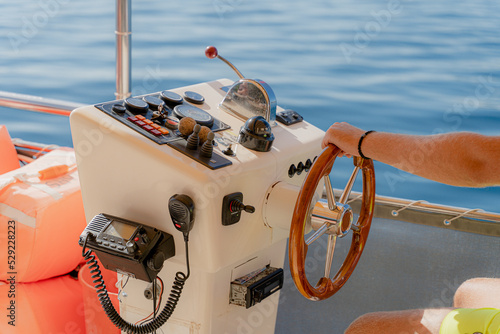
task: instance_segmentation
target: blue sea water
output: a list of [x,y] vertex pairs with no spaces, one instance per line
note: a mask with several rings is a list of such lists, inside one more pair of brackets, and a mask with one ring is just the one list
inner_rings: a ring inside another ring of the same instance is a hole
[[[346,121],[364,129],[419,134],[427,134],[456,131],[474,131],[489,135],[500,134],[500,2],[489,0],[452,1],[448,0],[319,0],[315,1],[277,0],[211,0],[171,1],[141,0],[132,4],[133,56],[132,85],[134,94],[153,92],[225,77],[237,79],[230,69],[220,61],[205,59],[204,47],[214,45],[248,77],[264,79],[274,89],[279,105],[297,110],[308,121],[325,130],[335,121]],[[48,0],[14,1],[0,0],[0,90],[93,104],[114,99],[115,84],[114,49],[115,1]],[[404,173],[377,162],[377,194],[500,212],[500,188],[470,189],[446,186]],[[72,146],[68,118],[0,108],[0,123],[7,125],[12,136],[41,142]],[[342,159],[335,168],[334,187],[341,188],[351,169],[348,159]]]

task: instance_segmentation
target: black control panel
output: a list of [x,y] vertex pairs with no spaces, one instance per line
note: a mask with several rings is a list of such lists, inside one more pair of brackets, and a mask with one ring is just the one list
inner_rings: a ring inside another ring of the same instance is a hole
[[97,214],[89,223],[81,235],[79,241],[80,246],[82,247],[87,237],[87,242],[86,246],[94,251],[105,268],[143,280],[151,282],[154,280],[157,274],[162,268],[165,260],[175,255],[175,246],[173,237],[169,234],[148,226],[120,218],[105,214]]
[[178,120],[184,117],[191,117],[196,120],[198,124],[206,126],[213,132],[229,129],[230,126],[213,117],[207,112],[196,105],[203,105],[205,100],[203,96],[195,92],[186,91],[184,98],[175,92],[167,91],[103,103],[94,105],[100,110],[160,145],[169,143],[183,138],[177,128]]
[[188,136],[183,136],[180,130],[183,118],[191,118],[198,124],[207,128],[212,132],[222,131],[230,128],[230,126],[215,118],[206,111],[198,107],[205,103],[205,99],[201,94],[191,91],[186,91],[183,96],[171,91],[166,90],[161,92],[147,95],[128,98],[95,105],[95,107],[139,133],[160,145],[166,144],[212,170],[231,165],[231,161],[221,155],[214,153],[211,148],[207,156],[207,149],[202,152],[201,147],[192,148],[186,147]]

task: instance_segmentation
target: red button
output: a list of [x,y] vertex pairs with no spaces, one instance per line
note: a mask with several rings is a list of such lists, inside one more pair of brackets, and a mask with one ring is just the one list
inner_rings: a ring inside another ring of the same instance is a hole
[[134,241],[138,242],[136,241],[139,241],[139,237],[135,237],[134,240]]
[[133,116],[127,118],[127,119],[132,122],[135,122],[139,120],[135,117],[131,117]]
[[153,135],[158,136],[160,136],[162,133],[159,131],[155,129],[154,129],[150,131]]
[[141,127],[147,131],[151,132],[151,131],[155,129],[151,126],[149,125],[145,125]]
[[143,121],[138,120],[134,122],[135,124],[142,127],[146,125]]

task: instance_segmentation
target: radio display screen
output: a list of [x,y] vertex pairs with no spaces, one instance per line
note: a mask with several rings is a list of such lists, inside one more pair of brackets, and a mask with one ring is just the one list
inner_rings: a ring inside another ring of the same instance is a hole
[[137,227],[137,226],[132,225],[121,222],[116,221],[112,221],[112,222],[107,228],[104,232],[108,235],[118,237],[127,240],[133,235]]

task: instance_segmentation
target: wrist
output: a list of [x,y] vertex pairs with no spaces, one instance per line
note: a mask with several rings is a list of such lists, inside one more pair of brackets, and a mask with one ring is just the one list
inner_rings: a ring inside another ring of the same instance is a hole
[[366,131],[364,134],[363,133],[359,139],[357,149],[358,147],[358,153],[361,158],[365,159],[369,159],[368,157],[363,154],[362,147],[363,142],[369,134],[376,132],[373,130],[368,130],[370,131]]

